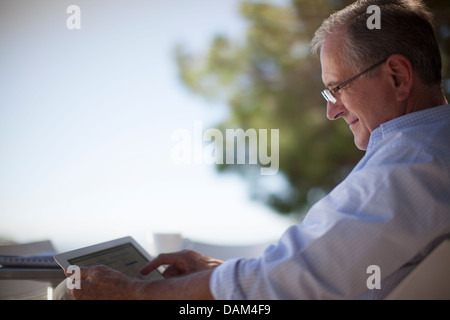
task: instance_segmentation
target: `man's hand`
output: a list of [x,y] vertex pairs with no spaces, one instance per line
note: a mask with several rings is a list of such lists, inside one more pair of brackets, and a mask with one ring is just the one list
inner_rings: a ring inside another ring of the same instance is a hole
[[[87,300],[102,299],[120,300],[127,299],[214,299],[209,289],[209,279],[215,267],[221,264],[223,261],[208,257],[190,250],[185,250],[177,253],[161,254],[141,269],[141,273],[145,275],[151,272],[162,265],[169,265],[163,274],[165,278],[173,278],[168,280],[147,281],[143,280],[132,279],[117,271],[105,266],[84,267],[80,268],[80,289],[67,289],[68,293],[76,299],[83,299]],[[65,274],[70,277],[70,273]],[[183,275],[185,277],[175,277]]]
[[[80,289],[67,289],[68,293],[78,300],[104,300],[108,299],[113,300],[136,299],[136,286],[140,281],[126,277],[125,275],[108,267],[101,265],[100,266],[88,267],[84,267],[80,268]],[[70,273],[65,275],[70,276]]]
[[223,261],[205,256],[191,250],[185,250],[173,253],[161,254],[141,269],[140,272],[145,275],[163,265],[169,265],[163,274],[164,278],[170,278],[176,276],[186,275],[192,273],[209,269],[214,268],[223,263]]

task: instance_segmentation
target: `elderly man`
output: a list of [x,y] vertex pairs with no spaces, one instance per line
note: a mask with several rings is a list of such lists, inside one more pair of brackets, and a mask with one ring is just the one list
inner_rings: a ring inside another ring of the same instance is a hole
[[[450,109],[441,89],[441,58],[432,27],[430,14],[419,0],[368,0],[356,2],[329,17],[317,31],[312,43],[313,51],[321,56],[322,78],[326,88],[322,93],[327,101],[327,117],[331,120],[342,118],[348,123],[357,147],[366,151],[365,155],[345,180],[311,209],[301,224],[289,228],[275,246],[268,247],[259,259],[235,259],[223,262],[189,251],[160,255],[140,271],[145,274],[162,265],[169,265],[165,273],[167,279],[149,282],[130,279],[116,271],[101,266],[82,269],[81,288],[69,291],[76,299],[213,299],[383,299],[407,275],[444,239],[450,236]],[[379,267],[381,280],[380,286],[371,289],[367,284],[368,266]],[[367,21],[371,15],[366,9],[375,4],[380,10],[380,29],[368,27]]]

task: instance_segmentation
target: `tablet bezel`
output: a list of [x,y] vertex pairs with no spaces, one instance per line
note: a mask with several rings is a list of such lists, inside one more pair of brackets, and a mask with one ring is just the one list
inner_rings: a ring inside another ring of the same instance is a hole
[[[65,270],[71,265],[70,260],[73,259],[78,258],[101,251],[111,249],[122,245],[131,244],[148,262],[152,260],[152,258],[131,236],[127,236],[122,238],[112,240],[84,247],[73,250],[58,254],[54,256],[54,260]],[[163,271],[162,267],[156,270],[161,274]]]

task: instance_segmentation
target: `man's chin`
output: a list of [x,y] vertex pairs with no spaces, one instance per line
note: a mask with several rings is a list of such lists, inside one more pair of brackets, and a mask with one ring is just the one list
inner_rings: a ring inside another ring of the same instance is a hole
[[368,145],[369,139],[361,139],[361,138],[354,135],[354,142],[356,146],[359,150],[366,151]]

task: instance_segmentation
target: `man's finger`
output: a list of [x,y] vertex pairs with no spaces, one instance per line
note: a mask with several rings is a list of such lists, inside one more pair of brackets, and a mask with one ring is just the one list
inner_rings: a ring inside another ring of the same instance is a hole
[[163,273],[164,278],[169,278],[181,275],[184,273],[177,268],[173,266],[170,266],[166,268]]
[[[80,273],[80,279],[86,279],[88,276],[90,272],[90,268],[83,267],[79,267]],[[69,267],[63,270],[67,278],[68,277],[72,277],[75,272],[75,270],[73,270],[70,272],[68,271]]]
[[146,265],[140,270],[140,274],[146,275],[163,265],[170,265],[175,264],[180,261],[180,253],[178,252],[176,253],[171,253],[161,254]]

